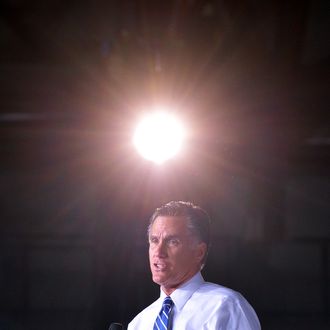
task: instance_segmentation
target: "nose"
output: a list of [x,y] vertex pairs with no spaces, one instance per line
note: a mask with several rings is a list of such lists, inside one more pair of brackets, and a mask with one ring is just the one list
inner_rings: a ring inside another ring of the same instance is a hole
[[161,241],[159,241],[155,248],[154,253],[156,257],[161,257],[159,258],[163,257],[163,258],[167,256],[167,251],[165,242]]

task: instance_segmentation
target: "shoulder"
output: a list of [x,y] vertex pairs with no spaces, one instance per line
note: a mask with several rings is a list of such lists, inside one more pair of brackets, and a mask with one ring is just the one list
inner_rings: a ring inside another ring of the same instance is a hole
[[195,293],[194,298],[205,302],[205,304],[211,305],[215,308],[228,309],[234,311],[234,310],[239,311],[249,310],[252,308],[248,302],[242,294],[232,289],[213,283],[208,282],[204,282],[200,287]]
[[226,299],[241,300],[239,299],[243,298],[241,294],[238,292],[232,289],[214,283],[208,282],[204,282],[196,292],[196,293],[204,295],[209,296]]
[[226,322],[231,325],[238,324],[245,329],[260,329],[260,324],[257,316],[253,308],[242,294],[232,289],[217,284],[206,282],[195,292],[196,296],[192,299],[203,302],[203,308],[208,311],[208,315],[210,315],[209,322],[218,322],[222,320],[221,322]]

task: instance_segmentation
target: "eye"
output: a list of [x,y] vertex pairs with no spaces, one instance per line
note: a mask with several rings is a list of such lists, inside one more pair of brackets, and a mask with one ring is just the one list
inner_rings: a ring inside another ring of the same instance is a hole
[[168,245],[171,246],[178,246],[180,242],[179,241],[177,238],[172,238],[168,240]]
[[155,237],[150,237],[149,240],[149,244],[157,244],[158,243],[158,239]]

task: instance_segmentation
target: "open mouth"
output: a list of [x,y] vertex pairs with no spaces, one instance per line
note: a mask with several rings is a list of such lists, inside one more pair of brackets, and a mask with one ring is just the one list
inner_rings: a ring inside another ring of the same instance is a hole
[[159,271],[164,271],[166,269],[166,265],[165,263],[157,262],[155,263],[153,263],[154,268]]

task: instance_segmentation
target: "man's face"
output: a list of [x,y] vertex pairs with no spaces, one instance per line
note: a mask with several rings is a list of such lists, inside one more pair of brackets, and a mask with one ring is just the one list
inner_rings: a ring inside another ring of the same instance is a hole
[[201,262],[206,251],[206,244],[198,242],[187,227],[187,221],[184,217],[162,216],[158,216],[150,228],[149,239],[149,258],[153,281],[161,286],[164,292],[169,295],[178,287],[189,279],[199,271]]

